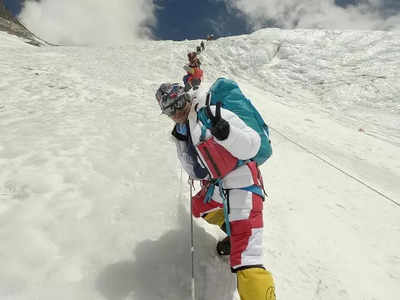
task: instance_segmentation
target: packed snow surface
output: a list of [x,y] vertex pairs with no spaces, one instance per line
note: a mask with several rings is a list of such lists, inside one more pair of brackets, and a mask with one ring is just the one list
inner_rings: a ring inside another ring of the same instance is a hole
[[[33,47],[14,37],[0,31],[0,300],[132,300],[191,299],[190,221],[187,178],[177,162],[175,146],[170,139],[171,121],[161,114],[153,96],[160,82],[181,82],[187,52],[198,45],[200,41],[145,41],[119,47]],[[304,30],[288,31],[269,29],[247,35],[208,42],[202,56],[205,78],[201,88],[207,89],[217,77],[228,77],[238,81],[243,91],[256,105],[270,126],[274,155],[261,167],[269,196],[264,209],[265,266],[275,275],[277,299],[304,300],[396,300],[400,292],[400,34],[387,32],[319,31]],[[225,235],[216,228],[198,219],[194,225],[195,255],[195,277],[197,299],[237,299],[235,277],[230,272],[227,258],[218,257],[215,252],[216,241]]]

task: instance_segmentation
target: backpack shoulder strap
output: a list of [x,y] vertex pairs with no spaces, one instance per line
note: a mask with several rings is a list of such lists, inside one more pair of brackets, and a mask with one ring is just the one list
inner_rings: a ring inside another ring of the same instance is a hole
[[211,112],[210,105],[210,93],[208,93],[207,96],[206,100],[205,107],[202,107],[198,110],[197,115],[198,120],[208,129],[212,128],[211,127],[211,120],[210,116]]
[[200,139],[200,140],[204,141],[205,139],[206,133],[206,129],[211,129],[212,125],[211,119],[212,113],[210,107],[211,106],[210,101],[211,96],[210,92],[207,94],[205,106],[200,108],[197,113],[197,118],[202,124],[202,133]]

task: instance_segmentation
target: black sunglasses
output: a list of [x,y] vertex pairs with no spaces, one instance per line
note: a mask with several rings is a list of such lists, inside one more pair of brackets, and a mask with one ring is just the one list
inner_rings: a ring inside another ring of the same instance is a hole
[[185,106],[188,101],[188,100],[185,96],[185,94],[183,94],[176,98],[175,101],[167,105],[162,109],[162,113],[166,114],[167,116],[171,116],[175,115],[178,110],[182,110]]

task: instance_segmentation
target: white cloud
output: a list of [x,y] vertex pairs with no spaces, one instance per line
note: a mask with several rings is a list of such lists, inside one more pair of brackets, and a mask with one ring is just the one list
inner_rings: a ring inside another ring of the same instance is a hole
[[151,36],[151,32],[148,26],[154,24],[155,22],[153,1],[145,0],[41,0],[40,2],[28,1],[25,4],[19,18],[31,31],[44,39],[54,43],[58,43],[70,45],[94,44],[119,44],[132,42],[139,38],[147,38]]
[[261,27],[267,22],[274,22],[277,26],[290,29],[297,28],[348,29],[394,30],[400,30],[400,13],[389,17],[384,17],[383,13],[385,0],[360,0],[357,5],[350,5],[345,8],[336,5],[334,0],[224,0],[228,5],[236,8],[243,12],[249,19],[249,21],[256,30]]

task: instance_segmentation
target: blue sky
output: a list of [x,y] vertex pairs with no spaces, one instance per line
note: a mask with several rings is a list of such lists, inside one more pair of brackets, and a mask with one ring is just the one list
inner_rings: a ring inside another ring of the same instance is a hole
[[[168,40],[198,39],[205,38],[208,33],[213,33],[216,37],[244,34],[252,32],[257,29],[267,27],[294,28],[358,29],[374,29],[383,30],[400,29],[400,0],[335,0],[335,5],[328,1],[329,5],[321,6],[322,0],[191,0],[153,0],[152,17],[157,21],[150,27],[153,39]],[[19,13],[21,0],[5,0],[6,7],[15,14]],[[65,0],[65,5],[79,2]],[[151,0],[134,0],[139,2],[144,1],[151,4]],[[360,6],[361,2],[365,6]]]
[[[155,0],[153,1],[159,8],[154,12],[157,19],[157,24],[153,29],[154,38],[163,40],[168,39],[175,40],[204,38],[209,32],[219,36],[235,35],[249,33],[252,27],[246,22],[246,18],[236,9],[228,9],[223,1],[209,0]],[[5,0],[6,7],[14,14],[18,14],[21,8],[21,4],[22,0]]]
[[155,0],[155,4],[161,8],[156,10],[157,25],[153,32],[156,38],[161,39],[170,39],[174,40],[189,39],[196,39],[203,38],[209,33],[213,33],[217,36],[235,35],[249,33],[252,27],[247,23],[245,16],[238,9],[228,9],[223,1],[207,0],[169,0],[165,1],[159,0]]
[[20,6],[19,1],[15,0],[5,0],[4,3],[5,1],[5,6],[11,11],[15,14],[18,11]]
[[4,0],[4,3],[5,5],[9,10],[11,12],[15,15],[16,14],[20,11],[21,7],[20,0]]

